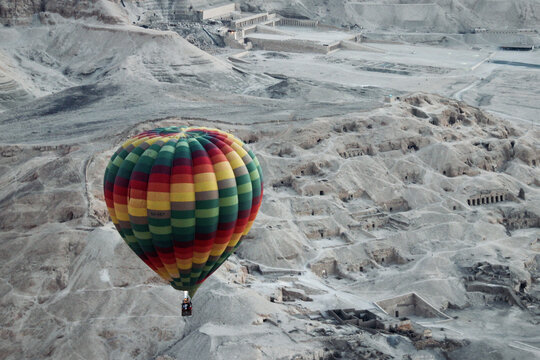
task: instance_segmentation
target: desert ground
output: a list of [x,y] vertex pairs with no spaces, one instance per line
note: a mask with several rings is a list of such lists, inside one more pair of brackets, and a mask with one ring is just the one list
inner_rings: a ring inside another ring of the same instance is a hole
[[[454,359],[534,359],[540,356],[540,55],[540,4],[536,1],[361,1],[240,1],[233,10],[238,19],[267,12],[281,19],[275,26],[258,24],[239,41],[229,39],[226,18],[199,19],[202,10],[230,4],[226,1],[45,1],[41,3],[0,1],[0,314],[0,359]],[[227,130],[248,144],[260,161],[264,176],[264,200],[256,222],[236,253],[201,287],[193,300],[194,316],[182,318],[180,308],[182,294],[165,283],[131,252],[112,225],[103,197],[103,175],[110,156],[126,138],[152,128],[177,125],[206,126]],[[353,310],[365,310],[379,318],[379,329],[360,323]],[[504,46],[531,47],[525,51],[503,50]]]

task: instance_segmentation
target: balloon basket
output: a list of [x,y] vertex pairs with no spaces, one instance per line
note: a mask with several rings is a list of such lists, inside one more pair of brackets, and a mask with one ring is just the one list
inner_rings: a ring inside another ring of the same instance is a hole
[[188,291],[184,291],[184,297],[182,303],[182,316],[191,316],[192,314],[192,303],[188,293]]

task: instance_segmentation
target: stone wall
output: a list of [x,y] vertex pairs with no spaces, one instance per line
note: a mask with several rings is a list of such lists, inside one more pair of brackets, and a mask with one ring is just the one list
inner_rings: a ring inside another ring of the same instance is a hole
[[328,275],[334,275],[338,273],[337,262],[335,259],[330,258],[326,258],[310,265],[311,271],[320,277],[324,277]]
[[254,48],[262,50],[273,51],[294,52],[301,53],[306,52],[317,53],[321,53],[325,54],[340,47],[339,42],[327,45],[308,40],[290,39],[283,40],[271,39],[266,39],[251,37],[246,38],[252,43]]
[[381,227],[388,223],[388,216],[383,213],[379,213],[372,215],[366,215],[359,217],[355,217],[353,214],[353,217],[358,221],[361,228],[367,231],[371,231]]
[[494,301],[502,301],[506,302],[511,305],[515,305],[525,309],[525,307],[521,301],[512,290],[512,289],[506,286],[500,285],[488,284],[476,282],[474,283],[470,283],[466,285],[466,290],[469,292],[479,292],[492,295],[494,296]]
[[395,199],[382,203],[381,206],[385,211],[394,212],[408,211],[410,209],[408,203],[405,199],[401,198],[397,198],[399,199]]
[[375,303],[388,314],[395,317],[412,316],[418,316],[430,318],[437,317],[447,319],[449,319],[449,317],[435,308],[422,298],[415,293],[411,293],[389,299],[384,299]]
[[202,20],[222,16],[229,14],[234,11],[235,11],[235,5],[236,4],[233,3],[229,4],[213,8],[201,10],[198,11],[199,19]]
[[388,248],[374,249],[369,252],[374,261],[382,266],[386,266],[396,264],[404,264],[408,261],[400,255],[396,248],[392,247]]
[[376,315],[367,310],[343,309],[331,309],[333,310],[328,310],[328,314],[338,321],[338,323],[343,324],[350,324],[367,328],[384,328],[384,324],[378,320]]

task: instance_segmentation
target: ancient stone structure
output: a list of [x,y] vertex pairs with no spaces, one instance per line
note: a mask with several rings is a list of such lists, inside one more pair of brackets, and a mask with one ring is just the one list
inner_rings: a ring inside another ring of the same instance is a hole
[[235,12],[235,7],[236,7],[234,3],[230,3],[232,4],[228,4],[220,6],[207,9],[199,10],[197,11],[199,19],[202,20],[230,15],[234,10]]
[[380,205],[387,211],[391,212],[395,212],[408,211],[409,207],[408,203],[405,199],[401,198],[397,198],[386,202]]
[[485,28],[476,28],[471,32],[476,33],[480,33],[501,34],[518,34],[523,33],[534,34],[538,33],[538,30],[534,29],[514,29],[494,30],[489,30]]
[[359,222],[359,226],[363,229],[367,231],[371,231],[381,227],[388,223],[388,216],[379,209],[377,208],[371,208],[359,212],[354,214],[352,214],[353,218]]
[[236,19],[231,20],[230,24],[232,28],[237,29],[241,29],[248,26],[257,24],[264,23],[271,17],[268,13],[259,13],[261,14],[256,14]]
[[315,20],[294,19],[292,18],[282,18],[284,17],[280,18],[280,24],[283,25],[288,26],[309,27],[316,27],[319,25],[319,21]]
[[281,300],[285,302],[288,302],[297,300],[306,301],[313,301],[312,297],[307,296],[305,292],[301,289],[297,289],[287,288],[283,287],[282,289],[281,287]]
[[242,45],[242,47],[247,49],[253,47],[253,42],[246,39],[246,35],[257,32],[257,26],[269,26],[274,27],[281,21],[275,14],[263,13],[246,16],[242,17],[241,13],[233,13],[227,18],[220,18],[224,23],[228,24],[228,28],[225,28],[225,41],[230,47],[238,44],[232,44],[232,40]]
[[372,149],[368,146],[365,146],[361,147],[355,147],[347,148],[342,151],[338,152],[340,156],[347,159],[348,158],[361,156],[366,155],[373,155],[373,149]]
[[357,310],[350,308],[352,309],[336,309],[328,310],[327,313],[335,319],[338,323],[343,324],[350,324],[362,327],[368,328],[379,329],[383,329],[384,325],[377,316],[373,313],[367,310]]
[[511,209],[504,212],[503,224],[505,225],[508,230],[514,230],[523,229],[527,228],[540,227],[540,216],[532,210],[522,209]]
[[502,45],[499,47],[501,50],[512,51],[531,51],[535,49],[535,46],[533,45],[513,44],[504,44],[506,45]]
[[[319,40],[311,38],[298,38],[285,32],[271,29],[278,24],[288,26],[321,28],[337,30],[341,29],[326,25],[321,24],[317,21],[285,18],[279,17],[275,14],[265,12],[261,13],[243,15],[238,12],[232,12],[230,16],[220,17],[220,20],[228,26],[223,28],[223,34],[227,45],[235,47],[252,48],[271,51],[300,52],[322,53],[325,54],[335,51],[341,48],[355,49],[354,45],[362,40],[361,34],[349,34],[343,33],[342,39],[337,39],[325,41],[324,39]],[[254,33],[264,33],[271,36],[248,35]],[[355,50],[370,51],[374,51],[364,48]],[[264,27],[269,25],[271,28]]]
[[250,37],[246,39],[252,43],[254,48],[271,51],[298,52],[303,53],[301,52],[321,53],[326,54],[332,51],[339,49],[341,45],[341,41],[336,41],[329,44],[324,44],[316,41],[297,39],[267,39]]
[[484,283],[480,282],[474,282],[466,284],[466,290],[469,292],[479,292],[491,295],[493,296],[492,300],[496,302],[506,302],[511,305],[516,305],[523,309],[526,309],[525,305],[524,305],[514,291],[508,286]]
[[486,261],[477,263],[465,269],[472,274],[465,277],[465,288],[469,292],[468,296],[473,299],[475,298],[486,303],[506,303],[511,306],[516,306],[534,312],[539,308],[540,302],[533,296],[529,292],[531,285],[531,279],[517,272],[512,271],[509,266],[500,264],[492,264]]
[[450,319],[450,317],[438,310],[419,295],[415,293],[410,293],[404,295],[379,301],[375,303],[377,306],[387,314],[397,317],[410,316],[433,318]]
[[396,248],[392,247],[386,247],[388,248],[375,249],[370,251],[370,254],[374,261],[380,265],[385,266],[396,264],[403,264],[407,263],[407,260],[401,256]]
[[330,258],[326,258],[310,265],[311,271],[320,277],[325,277],[329,275],[333,275],[338,273],[337,262],[335,259]]
[[507,200],[507,191],[503,190],[487,190],[485,191],[481,191],[477,194],[471,197],[467,201],[468,206],[475,206],[487,204],[498,203]]
[[[342,325],[352,325],[360,327],[364,330],[373,329],[372,333],[380,331],[389,331],[393,332],[398,331],[406,331],[413,330],[413,328],[411,320],[405,317],[399,319],[395,319],[389,316],[382,314],[379,316],[368,310],[358,310],[351,308],[345,309],[335,309],[329,310],[325,313]],[[419,326],[423,332],[424,328]]]

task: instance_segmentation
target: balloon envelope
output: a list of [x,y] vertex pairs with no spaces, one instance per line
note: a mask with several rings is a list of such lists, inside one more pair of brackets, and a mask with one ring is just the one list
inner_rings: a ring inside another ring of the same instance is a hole
[[112,220],[121,236],[134,252],[152,269],[176,289],[189,291],[192,297],[203,281],[209,277],[235,250],[252,226],[262,201],[263,183],[261,168],[257,159],[244,143],[228,133],[215,129],[199,127],[169,127],[146,131],[125,141],[112,157],[107,167],[104,178],[105,199]]

